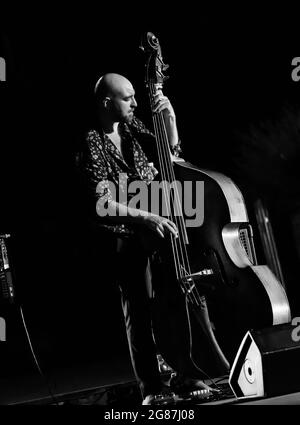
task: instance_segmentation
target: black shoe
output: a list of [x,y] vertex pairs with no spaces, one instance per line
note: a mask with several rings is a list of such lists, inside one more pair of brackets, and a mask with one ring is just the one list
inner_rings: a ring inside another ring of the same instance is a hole
[[148,394],[144,399],[142,403],[142,405],[159,405],[171,403],[174,401],[175,394],[170,389],[170,387],[166,386],[164,386],[161,390],[160,392],[153,394]]
[[176,375],[171,377],[170,384],[170,389],[176,393],[179,394],[190,393],[200,391],[207,394],[217,391],[214,389],[206,384],[201,380],[184,376],[180,374],[176,374]]

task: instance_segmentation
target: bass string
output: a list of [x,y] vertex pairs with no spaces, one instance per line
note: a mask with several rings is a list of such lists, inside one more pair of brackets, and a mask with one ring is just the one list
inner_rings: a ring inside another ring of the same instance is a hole
[[[154,119],[156,122],[156,127],[158,131],[162,144],[158,143],[158,150],[163,153],[160,156],[162,162],[161,167],[166,177],[166,181],[171,182],[175,182],[175,177],[173,168],[170,159],[170,153],[168,147],[168,139],[163,118],[162,113],[154,115]],[[178,210],[177,216],[182,216],[179,199],[178,191],[176,186],[174,187],[175,189],[176,204],[174,203]],[[183,229],[185,228],[183,224],[181,221],[177,224]],[[172,194],[173,192],[169,192]]]
[[[175,265],[177,279],[181,279],[181,281],[184,286],[187,296],[191,302],[195,302],[198,306],[201,302],[201,297],[193,281],[191,285],[183,280],[184,277],[191,273],[186,246],[182,236],[186,233],[177,186],[173,184],[173,189],[175,195],[174,204],[177,209],[177,214],[174,214],[172,209],[171,211],[168,204],[167,192],[164,181],[175,182],[175,176],[171,160],[167,134],[163,117],[162,112],[156,114],[152,114],[156,138],[157,147],[163,182],[163,189],[166,201],[166,207],[168,215],[176,225],[179,230],[179,236],[178,240],[171,239],[172,249]],[[153,100],[155,91],[155,86],[151,84],[150,88],[151,100]],[[170,196],[172,196],[173,191],[170,191]]]
[[[170,218],[176,225],[179,231],[179,239],[173,242],[177,247],[179,254],[182,258],[181,263],[185,265],[185,268],[189,268],[187,258],[187,254],[183,237],[184,232],[183,231],[184,226],[182,222],[182,215],[180,210],[180,206],[178,193],[177,186],[173,184],[173,190],[165,191],[166,195],[171,196],[166,198],[166,204],[169,210],[168,214]],[[172,165],[170,161],[170,154],[167,143],[162,143],[161,149],[162,151],[161,157],[163,157],[162,165],[161,165],[163,177],[165,182],[173,183],[174,182],[176,183],[173,169]],[[160,115],[156,117],[158,122],[157,126],[160,132],[164,136],[161,140],[166,140],[166,133],[164,125],[163,117]],[[179,276],[182,276],[182,268],[179,268]],[[173,204],[175,208],[170,208]],[[175,212],[176,208],[177,209],[177,215]]]
[[[156,135],[156,140],[157,148],[163,183],[163,190],[166,201],[167,198],[166,188],[164,183],[167,179],[167,170],[165,166],[166,159],[163,150],[162,152],[162,147],[163,143],[158,142],[163,139],[163,133],[158,118],[158,114],[152,114],[155,133]],[[178,280],[180,277],[179,259],[179,255],[177,246],[174,242],[173,238],[171,238],[172,248],[174,258],[175,262],[176,276]],[[150,101],[152,101],[154,96],[155,88],[150,85],[150,95],[151,93]],[[168,203],[166,202],[166,208],[168,216],[170,216],[170,213]]]
[[185,265],[185,269],[190,269],[186,249],[186,245],[185,241],[188,241],[188,239],[184,223],[180,200],[174,172],[172,164],[170,157],[170,153],[167,134],[166,132],[165,123],[163,118],[162,113],[157,114],[158,126],[161,132],[161,138],[163,141],[162,146],[164,161],[167,177],[167,181],[173,183],[173,190],[169,192],[172,199],[175,195],[175,199],[171,203],[174,207],[175,212],[173,215],[173,209],[171,214],[172,218],[176,225],[179,230],[180,240],[180,249],[182,258]]
[[[167,146],[167,136],[161,114],[153,114],[154,125],[156,134],[157,135],[156,139],[159,158],[161,169],[163,188],[165,196],[166,204],[167,214],[176,224],[177,220],[172,216],[167,200],[167,191],[165,185],[165,181],[171,181],[170,168],[171,167],[167,167],[169,156],[169,152],[166,152],[165,146]],[[183,259],[182,251],[182,242],[180,238],[179,243],[172,238],[171,240],[176,272],[177,279],[181,279],[182,269],[180,258],[180,254]],[[154,87],[152,90],[152,95],[154,92]]]
[[[199,306],[201,302],[200,296],[195,286],[194,282],[190,283],[182,279],[189,274],[191,274],[189,262],[187,254],[185,242],[184,242],[181,230],[184,225],[169,209],[168,203],[167,205],[168,215],[176,225],[179,230],[179,240],[171,239],[177,279],[179,279],[184,287],[184,291],[189,301]],[[158,144],[159,155],[161,159],[163,157],[168,161],[162,163],[161,162],[162,176],[165,181],[175,181],[175,176],[172,177],[171,167],[169,170],[166,164],[170,161],[170,154],[167,143],[162,143],[162,147]],[[160,134],[163,128],[164,121],[160,115],[160,123],[158,117],[154,118],[157,122],[155,126]],[[159,140],[165,140],[164,138]]]

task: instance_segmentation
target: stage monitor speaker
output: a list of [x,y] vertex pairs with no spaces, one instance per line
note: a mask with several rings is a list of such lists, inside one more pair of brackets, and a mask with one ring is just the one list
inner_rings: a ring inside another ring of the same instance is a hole
[[246,397],[266,397],[296,392],[300,391],[300,343],[295,336],[296,327],[289,323],[274,326],[254,331],[248,331],[245,335],[241,343],[231,369],[229,379],[229,385],[237,398]]

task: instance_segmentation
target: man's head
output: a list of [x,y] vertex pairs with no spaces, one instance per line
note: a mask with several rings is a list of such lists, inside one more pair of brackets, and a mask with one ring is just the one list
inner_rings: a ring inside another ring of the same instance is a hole
[[137,103],[135,99],[135,91],[132,85],[128,79],[116,73],[109,73],[102,76],[97,82],[95,88],[95,93],[97,105],[99,108],[100,114],[103,114],[113,122],[131,122],[135,108],[137,107]]

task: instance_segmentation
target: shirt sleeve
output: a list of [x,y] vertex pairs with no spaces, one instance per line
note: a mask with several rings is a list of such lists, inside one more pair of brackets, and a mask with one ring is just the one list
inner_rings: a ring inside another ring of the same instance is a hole
[[112,194],[110,188],[110,183],[108,179],[108,173],[107,166],[103,152],[97,138],[96,132],[90,131],[86,137],[86,153],[84,163],[84,171],[87,177],[89,189],[97,202],[105,203],[110,201],[113,199]]

